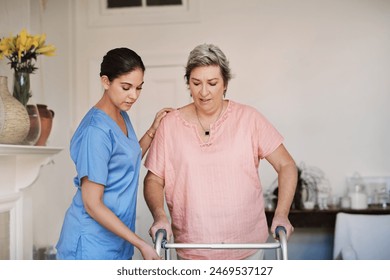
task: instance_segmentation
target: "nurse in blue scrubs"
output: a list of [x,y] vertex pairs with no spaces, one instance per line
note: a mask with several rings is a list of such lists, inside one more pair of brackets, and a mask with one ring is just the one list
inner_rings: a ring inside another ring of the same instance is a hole
[[70,153],[76,167],[77,175],[74,180],[77,191],[69,208],[66,213],[60,237],[57,246],[57,259],[94,259],[127,260],[132,258],[135,246],[140,251],[144,259],[159,259],[153,247],[135,234],[135,225],[137,192],[141,160],[148,149],[161,120],[171,109],[165,108],[157,113],[153,123],[140,140],[138,141],[127,112],[139,97],[144,81],[144,74],[145,68],[141,58],[132,50],[125,48],[118,48],[109,51],[103,58],[100,75],[104,93],[102,98],[83,118],[71,140],[70,147]]

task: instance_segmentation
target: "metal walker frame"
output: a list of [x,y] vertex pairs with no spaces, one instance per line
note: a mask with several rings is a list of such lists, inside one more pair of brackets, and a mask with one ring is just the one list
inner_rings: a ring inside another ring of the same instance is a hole
[[222,243],[197,244],[183,243],[168,243],[167,238],[167,234],[165,229],[160,229],[156,232],[155,239],[155,250],[160,257],[162,249],[166,250],[165,251],[165,260],[171,260],[170,253],[170,249],[276,249],[276,256],[277,260],[288,260],[287,249],[287,237],[286,230],[283,226],[278,226],[275,231],[276,242],[268,243]]

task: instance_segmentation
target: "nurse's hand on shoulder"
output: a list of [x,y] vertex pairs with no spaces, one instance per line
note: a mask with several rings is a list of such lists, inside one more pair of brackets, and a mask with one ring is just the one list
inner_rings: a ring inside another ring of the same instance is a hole
[[171,108],[164,108],[157,112],[157,115],[156,113],[155,118],[151,127],[149,130],[151,130],[153,133],[154,134],[160,124],[161,120],[165,117],[167,113],[171,112],[171,111],[175,109]]
[[146,260],[161,260],[161,257],[157,255],[157,253],[151,245],[145,244],[140,249],[140,253],[141,251],[142,257]]

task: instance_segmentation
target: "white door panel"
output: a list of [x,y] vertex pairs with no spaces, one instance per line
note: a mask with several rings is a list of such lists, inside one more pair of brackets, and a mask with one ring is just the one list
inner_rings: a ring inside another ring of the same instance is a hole
[[167,66],[165,67],[148,67],[145,73],[143,89],[139,98],[129,112],[130,117],[138,136],[141,137],[150,126],[157,112],[164,107],[170,107],[177,108],[189,103],[191,99],[184,80],[184,68],[177,66]]
[[[191,101],[190,95],[184,80],[184,68],[181,66],[166,66],[162,67],[147,67],[144,79],[145,82],[141,94],[139,98],[129,112],[130,118],[139,139],[151,125],[156,114],[161,108],[168,107],[178,108],[187,104]],[[147,171],[143,165],[140,172],[140,181],[138,195],[136,229],[136,233],[151,244],[152,242],[148,232],[153,220],[149,210],[144,199],[143,192],[143,180]],[[133,259],[142,259],[140,252],[136,249]]]

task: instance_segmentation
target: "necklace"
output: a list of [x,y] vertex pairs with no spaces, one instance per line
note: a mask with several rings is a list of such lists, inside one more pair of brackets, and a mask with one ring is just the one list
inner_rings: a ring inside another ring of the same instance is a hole
[[[208,130],[204,128],[204,127],[201,122],[198,114],[197,108],[194,104],[195,108],[195,110],[198,121],[204,132],[205,137],[206,136],[209,136],[210,134],[210,127]],[[217,121],[221,115],[223,110],[223,103],[222,106],[221,111],[220,111],[218,116],[215,121]]]

